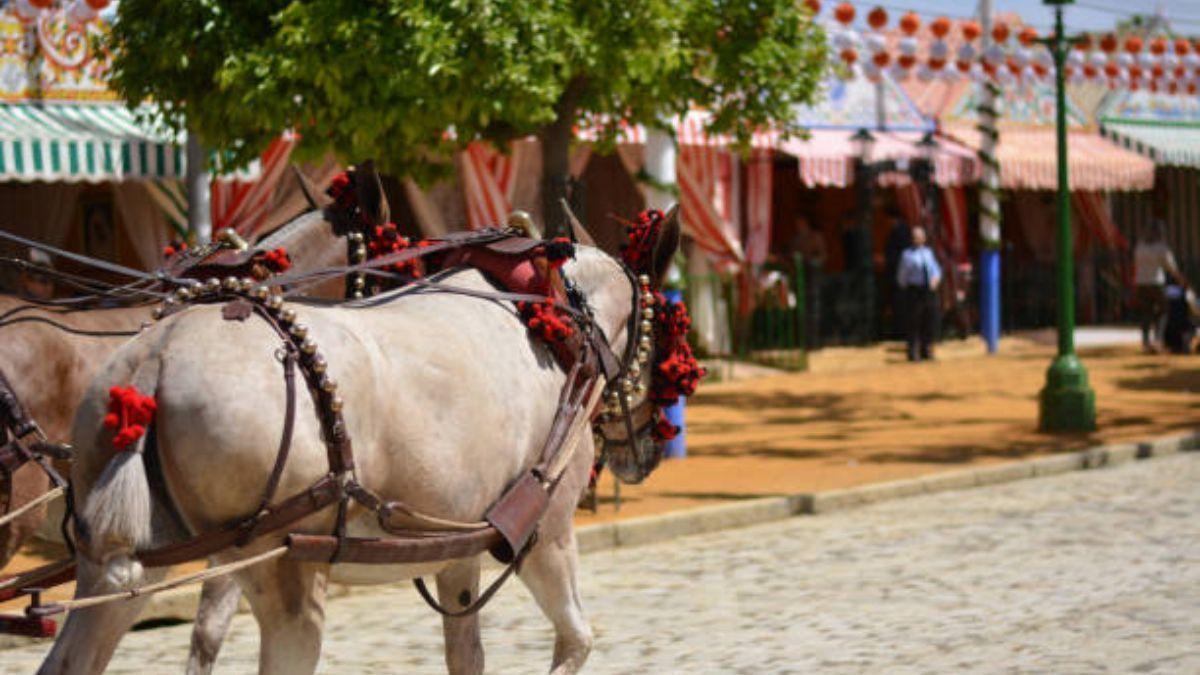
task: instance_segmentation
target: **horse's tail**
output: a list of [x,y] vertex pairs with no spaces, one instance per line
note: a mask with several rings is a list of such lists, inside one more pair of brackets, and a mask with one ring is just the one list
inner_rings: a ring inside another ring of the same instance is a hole
[[[79,515],[85,524],[87,540],[86,547],[91,559],[103,564],[105,580],[115,588],[131,588],[141,581],[143,568],[133,555],[136,550],[152,541],[152,502],[151,490],[142,454],[148,438],[157,431],[151,423],[142,435],[125,450],[115,452],[89,490]],[[151,397],[155,394],[160,366],[157,358],[149,358],[136,367],[129,382],[143,394]],[[103,427],[93,438],[109,444],[114,434]],[[99,395],[99,390],[94,389],[93,394]]]

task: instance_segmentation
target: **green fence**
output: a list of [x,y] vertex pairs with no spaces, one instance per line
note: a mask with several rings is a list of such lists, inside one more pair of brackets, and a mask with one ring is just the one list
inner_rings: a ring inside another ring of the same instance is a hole
[[[780,298],[777,290],[760,294],[753,299],[754,307],[747,315],[740,308],[739,280],[734,276],[723,275],[687,278],[685,291],[689,305],[694,305],[693,291],[697,282],[710,282],[716,285],[727,309],[728,331],[730,342],[728,348],[706,356],[754,363],[789,370],[803,370],[807,368],[805,304],[806,293],[804,274],[793,274],[791,270],[778,270],[786,284],[787,302]],[[804,269],[800,259],[794,269]]]

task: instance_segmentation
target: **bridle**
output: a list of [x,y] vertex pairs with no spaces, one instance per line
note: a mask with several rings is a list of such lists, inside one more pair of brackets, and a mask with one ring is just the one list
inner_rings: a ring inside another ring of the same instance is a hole
[[67,482],[51,464],[50,459],[68,460],[73,456],[69,446],[52,443],[37,423],[24,408],[5,374],[0,369],[0,444],[0,484],[5,494],[5,503],[0,515],[0,525],[6,524],[9,514],[13,512],[13,475],[26,464],[32,461],[37,464],[48,477],[55,488],[66,488]]

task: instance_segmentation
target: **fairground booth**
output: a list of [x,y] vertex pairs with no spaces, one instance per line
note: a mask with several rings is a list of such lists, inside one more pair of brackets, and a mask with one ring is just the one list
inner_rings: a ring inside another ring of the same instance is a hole
[[1134,241],[1148,224],[1157,221],[1165,224],[1168,243],[1184,273],[1192,280],[1200,278],[1200,142],[1200,101],[1194,97],[1172,96],[1144,91],[1115,93],[1103,103],[1098,114],[1101,131],[1106,137],[1155,163],[1155,183],[1152,191],[1117,194],[1112,199],[1113,217],[1124,238]]
[[[163,247],[171,240],[186,238],[187,199],[183,186],[186,140],[154,127],[154,107],[148,104],[131,111],[107,87],[108,60],[94,50],[94,41],[106,28],[105,20],[70,3],[43,10],[21,3],[7,3],[0,11],[0,227],[15,234],[135,268],[154,269],[161,263]],[[278,224],[280,218],[299,211],[301,197],[286,170],[294,139],[285,135],[272,144],[260,160],[246,170],[211,181],[212,228],[233,227],[248,236]],[[16,246],[0,244],[3,255],[24,258],[30,253]]]

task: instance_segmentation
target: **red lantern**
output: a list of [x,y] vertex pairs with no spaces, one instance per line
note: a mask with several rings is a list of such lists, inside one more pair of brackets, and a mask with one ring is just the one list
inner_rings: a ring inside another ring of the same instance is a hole
[[1133,92],[1137,92],[1140,88],[1140,83],[1136,80],[1132,80],[1128,85],[1129,91]]
[[934,71],[941,71],[945,67],[946,63],[946,59],[933,59],[931,58],[928,63],[929,68]]
[[1114,63],[1107,63],[1104,67],[1104,71],[1106,76],[1111,79],[1119,76],[1120,70],[1118,66]]
[[1104,52],[1110,54],[1116,51],[1119,45],[1117,37],[1113,34],[1110,33],[1105,35],[1099,42],[1100,49]]
[[1186,75],[1186,66],[1178,66],[1174,68],[1173,73],[1174,77],[1180,79],[1184,79]]
[[804,4],[811,12],[813,16],[818,15],[821,9],[821,4],[820,0],[805,0]]
[[950,19],[944,16],[940,16],[930,23],[930,30],[933,35],[940,39],[945,37],[949,32],[951,28],[951,23]]
[[1165,70],[1161,64],[1155,64],[1151,69],[1152,76],[1156,78],[1161,78],[1165,75]]
[[994,78],[996,74],[996,66],[993,64],[985,61],[981,63],[983,71],[990,77]]
[[1093,45],[1093,37],[1089,34],[1085,33],[1076,40],[1074,46],[1078,51],[1088,51],[1092,49]]
[[844,2],[835,7],[834,14],[836,20],[844,25],[848,25],[854,20],[856,13],[855,7],[848,2]]
[[1187,86],[1187,93],[1190,95],[1195,95],[1198,90],[1196,83],[1190,81]]
[[842,60],[848,65],[853,65],[857,60],[857,51],[851,48],[848,48],[841,51],[840,55]]
[[1168,93],[1172,95],[1177,94],[1178,90],[1178,83],[1173,80],[1168,83],[1167,88]]
[[1137,65],[1133,65],[1128,68],[1128,72],[1131,79],[1135,80],[1141,78],[1143,74],[1143,69]]
[[1032,62],[1032,67],[1037,76],[1043,78],[1047,76],[1049,72],[1049,70],[1047,66],[1040,62]]
[[1159,89],[1157,80],[1149,80],[1148,87],[1149,91],[1153,93],[1157,93]]
[[1176,54],[1180,56],[1187,55],[1191,50],[1191,46],[1187,39],[1181,38],[1175,39],[1174,47]]
[[53,4],[53,0],[28,0],[29,4],[34,7],[40,9],[46,9],[50,8]]
[[1030,26],[1027,26],[1022,29],[1018,35],[1018,38],[1021,44],[1026,47],[1031,47],[1038,37],[1036,29]]
[[1167,47],[1167,43],[1165,39],[1161,37],[1151,40],[1150,47],[1150,52],[1156,55],[1161,55],[1165,53]]
[[869,25],[876,30],[880,30],[886,26],[888,19],[887,11],[881,7],[877,6],[868,13],[867,20]]
[[993,40],[997,43],[1002,43],[1006,42],[1010,34],[1010,30],[1006,22],[998,22],[993,26],[992,33]]
[[888,66],[890,62],[890,56],[888,52],[884,51],[880,51],[873,55],[872,59],[876,66],[882,69]]
[[982,33],[982,29],[978,23],[972,20],[969,20],[962,23],[960,27],[963,37],[968,42],[973,41],[979,37]]
[[111,4],[111,0],[86,0],[86,3],[94,10],[98,12],[103,10]]
[[916,56],[908,54],[903,54],[898,57],[897,62],[900,67],[906,69],[910,69],[916,64]]
[[1137,36],[1131,36],[1125,40],[1124,47],[1126,51],[1131,54],[1136,54],[1142,51],[1143,45],[1142,39]]
[[1015,59],[1010,57],[1006,60],[1006,64],[1009,70],[1015,75],[1019,75],[1022,69],[1021,64],[1017,63]]
[[910,36],[914,34],[919,30],[921,23],[917,14],[910,11],[902,16],[899,22],[899,26],[902,32]]

